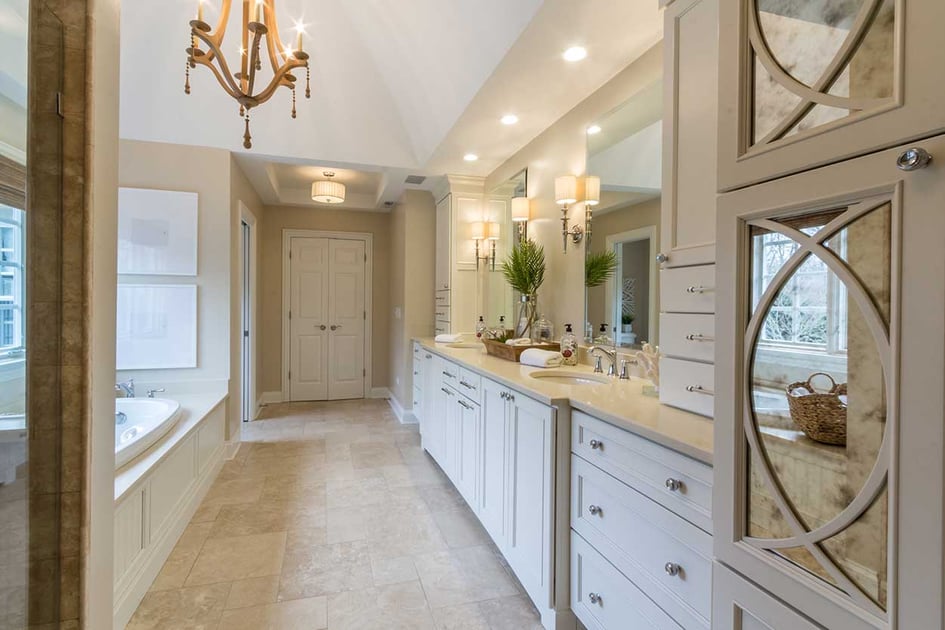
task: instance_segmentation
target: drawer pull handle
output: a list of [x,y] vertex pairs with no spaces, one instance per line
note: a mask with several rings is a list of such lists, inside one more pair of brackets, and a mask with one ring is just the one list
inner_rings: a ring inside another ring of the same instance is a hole
[[445,370],[441,373],[445,376],[449,378],[454,379],[456,378],[456,376]]
[[596,505],[590,505],[588,508],[588,512],[592,515],[601,515],[602,517],[602,508]]
[[698,286],[690,286],[686,288],[687,293],[694,294],[700,294],[711,291],[714,289],[700,285]]
[[439,317],[441,317],[445,316],[445,314],[441,312],[436,312],[435,315]]
[[427,359],[432,359],[432,355],[430,354],[426,354],[425,357]]
[[707,336],[700,334],[687,334],[685,339],[689,341],[710,342],[714,341],[714,337]]
[[714,391],[705,388],[700,385],[690,385],[685,388],[687,392],[701,394],[710,396],[714,396]]
[[672,562],[667,562],[664,567],[665,572],[670,576],[675,577],[679,575],[681,571],[681,567],[677,564]]
[[413,374],[414,376],[418,376],[419,374],[419,372],[418,371],[414,371]]
[[445,388],[441,388],[441,391],[448,395],[449,396],[453,396],[453,393],[449,390]]
[[592,450],[596,450],[604,448],[603,447],[603,443],[600,441],[596,439],[592,439],[589,443]]
[[508,392],[503,392],[500,392],[500,398],[504,399],[502,400],[507,400],[509,399],[509,395]]
[[672,478],[667,478],[665,482],[665,487],[673,492],[677,492],[681,490],[683,486],[683,482],[680,480]]
[[467,410],[472,411],[473,407],[469,405],[462,400],[459,400],[458,402],[460,406],[461,406]]
[[599,594],[595,593],[591,592],[593,593],[589,593],[588,597],[591,603],[594,604],[602,604],[602,598]]
[[460,380],[460,385],[468,389],[475,389],[475,387],[469,383],[464,380]]

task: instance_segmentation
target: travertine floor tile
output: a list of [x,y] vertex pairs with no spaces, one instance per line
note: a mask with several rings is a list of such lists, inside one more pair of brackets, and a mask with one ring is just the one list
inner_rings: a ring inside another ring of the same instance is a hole
[[265,408],[262,421],[243,425],[243,443],[237,457],[226,464],[128,627],[134,630],[295,630],[428,630],[530,630],[539,628],[538,616],[457,491],[420,446],[416,427],[398,425],[385,401],[370,400],[335,403],[280,404]]

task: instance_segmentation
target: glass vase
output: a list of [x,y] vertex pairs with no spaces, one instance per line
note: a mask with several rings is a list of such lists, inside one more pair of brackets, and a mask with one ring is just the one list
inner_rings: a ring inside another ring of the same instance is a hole
[[537,295],[521,295],[520,299],[519,316],[515,331],[515,338],[530,337],[532,331],[537,317]]

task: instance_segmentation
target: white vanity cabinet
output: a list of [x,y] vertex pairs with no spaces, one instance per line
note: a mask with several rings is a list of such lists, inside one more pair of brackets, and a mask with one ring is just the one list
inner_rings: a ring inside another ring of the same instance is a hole
[[572,414],[571,505],[570,519],[572,532],[571,571],[572,609],[586,627],[605,630],[641,627],[710,629],[712,605],[711,467],[577,410]]
[[660,290],[660,344],[662,353],[675,361],[661,363],[661,402],[703,415],[712,416],[712,393],[705,389],[695,394],[685,388],[696,385],[690,382],[691,372],[711,370],[714,356],[715,270],[715,230],[717,189],[717,110],[719,26],[719,0],[675,0],[667,4],[664,17],[664,115],[663,182],[661,215]]

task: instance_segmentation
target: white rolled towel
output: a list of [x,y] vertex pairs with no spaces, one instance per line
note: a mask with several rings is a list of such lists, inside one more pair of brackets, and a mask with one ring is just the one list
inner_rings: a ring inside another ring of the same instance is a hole
[[516,338],[510,339],[505,342],[507,345],[516,346],[527,346],[532,345],[532,339],[525,337],[521,338]]
[[455,334],[442,334],[436,335],[435,340],[436,343],[454,343],[459,342],[462,338],[462,333],[457,333]]
[[522,353],[520,357],[520,363],[526,365],[542,368],[558,367],[563,363],[563,357],[559,352],[530,348]]

